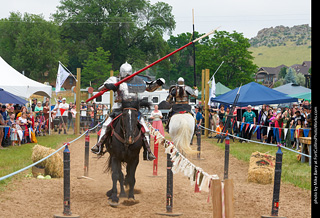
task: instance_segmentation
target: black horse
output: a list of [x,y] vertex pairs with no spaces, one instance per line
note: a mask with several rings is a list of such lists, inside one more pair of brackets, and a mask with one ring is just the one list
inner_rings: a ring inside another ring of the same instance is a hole
[[[150,110],[150,104],[147,102],[139,100],[141,101],[134,101],[122,102],[122,113],[114,119],[114,120],[108,128],[107,133],[111,135],[106,139],[105,143],[107,144],[107,151],[110,155],[107,165],[107,170],[111,170],[113,184],[112,189],[107,192],[107,196],[109,197],[109,204],[112,206],[118,206],[119,198],[117,195],[117,181],[120,181],[120,197],[126,196],[123,185],[129,185],[129,192],[128,199],[134,199],[134,195],[135,175],[136,169],[139,162],[139,156],[140,150],[143,145],[143,139],[144,135],[142,131],[142,127],[139,122],[138,116],[140,107],[146,107]],[[127,174],[125,180],[122,171],[122,163],[126,163],[126,170]]]

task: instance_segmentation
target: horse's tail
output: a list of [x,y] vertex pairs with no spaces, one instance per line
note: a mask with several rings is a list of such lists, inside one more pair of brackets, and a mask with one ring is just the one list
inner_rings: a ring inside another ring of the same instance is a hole
[[[178,128],[178,129],[174,137],[173,136],[173,141],[179,150],[184,152],[187,154],[195,154],[199,152],[195,150],[194,150],[190,147],[190,143],[193,136],[194,129],[194,125],[191,125],[190,126],[190,121],[194,123],[194,119],[187,119],[187,117],[179,117],[179,119],[177,120],[171,120],[170,122],[175,121],[173,122],[179,122],[179,124],[177,123],[176,128]],[[184,114],[184,116],[188,116],[192,117],[192,116],[188,114]]]

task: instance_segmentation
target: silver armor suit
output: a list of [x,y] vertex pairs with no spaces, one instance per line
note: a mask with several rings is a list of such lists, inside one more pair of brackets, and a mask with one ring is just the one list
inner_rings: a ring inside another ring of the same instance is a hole
[[189,95],[190,95],[197,98],[198,91],[197,90],[193,90],[191,87],[183,85],[184,86],[180,86],[174,85],[175,86],[171,86],[169,90],[169,96],[167,97],[167,101],[171,103],[173,102],[176,104],[188,104],[188,99]]
[[[132,75],[132,69],[131,65],[127,63],[122,64],[120,68],[120,78],[115,77],[111,77],[106,80],[103,85],[98,89],[101,90],[106,89],[114,91],[115,102],[112,108],[113,112],[104,123],[102,127],[99,139],[97,144],[91,148],[91,151],[96,154],[103,154],[103,142],[107,137],[106,133],[107,127],[112,121],[116,114],[120,112],[120,110],[123,101],[138,101],[138,93],[141,93],[145,91],[153,92],[154,91],[165,83],[165,79],[161,78],[151,82],[146,82],[138,76],[134,76],[125,82],[121,83],[118,87],[114,85],[120,80],[127,77]],[[150,148],[149,141],[149,131],[143,117],[141,116],[139,123],[144,127],[145,131],[144,136],[145,136],[143,146],[144,150],[143,155],[143,159],[151,161],[156,159]]]
[[169,92],[169,94],[166,100],[167,101],[170,103],[181,104],[188,104],[188,99],[189,95],[196,98],[198,97],[198,90],[196,89],[194,90],[190,87],[185,85],[184,83],[184,79],[181,77],[180,76],[176,85],[170,87]]
[[[164,85],[165,81],[165,80],[161,78],[156,81],[148,82],[146,82],[139,77],[135,76],[130,80],[126,82],[120,84],[118,88],[114,93],[114,97],[115,101],[112,108],[113,111],[121,108],[121,104],[123,100],[137,100],[138,98],[138,93],[143,93],[141,92],[147,91],[152,92],[159,88],[160,86],[157,81],[160,80]],[[110,124],[113,119],[113,118],[109,117],[104,123],[101,132],[99,139],[99,142],[104,134],[105,134],[107,126]],[[111,77],[106,80],[104,84],[113,84],[119,81],[120,80],[116,77]],[[143,125],[147,133],[149,132],[149,129],[148,129],[143,117],[141,117],[140,121],[141,125]]]

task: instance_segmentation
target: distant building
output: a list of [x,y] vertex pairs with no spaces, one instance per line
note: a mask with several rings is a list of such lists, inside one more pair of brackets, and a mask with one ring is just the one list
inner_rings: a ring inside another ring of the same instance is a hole
[[[283,68],[289,68],[288,66],[284,65],[279,65],[281,66],[273,67],[263,67],[259,68],[255,76],[256,82],[260,82],[265,86],[272,88],[275,82],[278,80],[280,71]],[[301,65],[299,64],[295,64],[291,66],[290,67],[294,69],[297,73],[300,73],[304,75],[306,79],[306,87],[310,87],[310,83],[311,75],[309,75],[309,70],[311,66],[311,61],[304,61]]]
[[256,82],[261,82],[262,84],[263,85],[271,88],[276,81],[278,80],[278,76],[280,71],[283,67],[288,68],[286,65],[281,65],[277,67],[263,67],[259,68],[256,74]]

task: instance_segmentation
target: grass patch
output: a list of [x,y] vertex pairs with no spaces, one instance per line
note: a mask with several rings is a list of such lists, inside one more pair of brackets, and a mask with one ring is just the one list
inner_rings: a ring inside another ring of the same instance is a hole
[[[32,164],[31,156],[33,147],[36,143],[31,143],[29,144],[24,144],[21,146],[10,146],[3,150],[0,150],[0,177],[7,175],[20,169]],[[54,134],[52,135],[43,136],[37,138],[38,144],[55,149],[63,145],[64,142],[68,142],[76,137],[75,135],[58,135]],[[7,186],[7,185],[11,183],[13,176],[9,178],[1,181],[0,182],[0,191],[3,191]],[[15,179],[21,179],[26,173],[20,173],[13,178]],[[29,168],[28,173],[32,171]]]
[[[294,185],[304,189],[311,190],[311,168],[308,163],[302,163],[297,160],[297,154],[288,150],[282,149],[283,154],[283,158],[282,173],[281,178],[282,182],[290,183]],[[249,163],[251,154],[256,151],[264,153],[268,153],[271,155],[276,156],[277,149],[279,148],[275,147],[253,143],[240,143],[236,139],[234,143],[231,139],[230,142],[230,154],[238,159]],[[217,140],[206,140],[216,146],[221,147],[219,148],[224,149],[225,147],[224,143],[217,143]]]
[[287,46],[280,46],[270,47],[270,48],[266,46],[256,47],[251,47],[250,46],[249,51],[253,52],[252,55],[254,58],[253,62],[259,67],[275,67],[280,65],[283,64],[287,66],[290,66],[294,64],[302,64],[303,61],[310,61],[311,59],[311,52],[310,45],[306,45],[296,46],[289,43],[288,42]]

